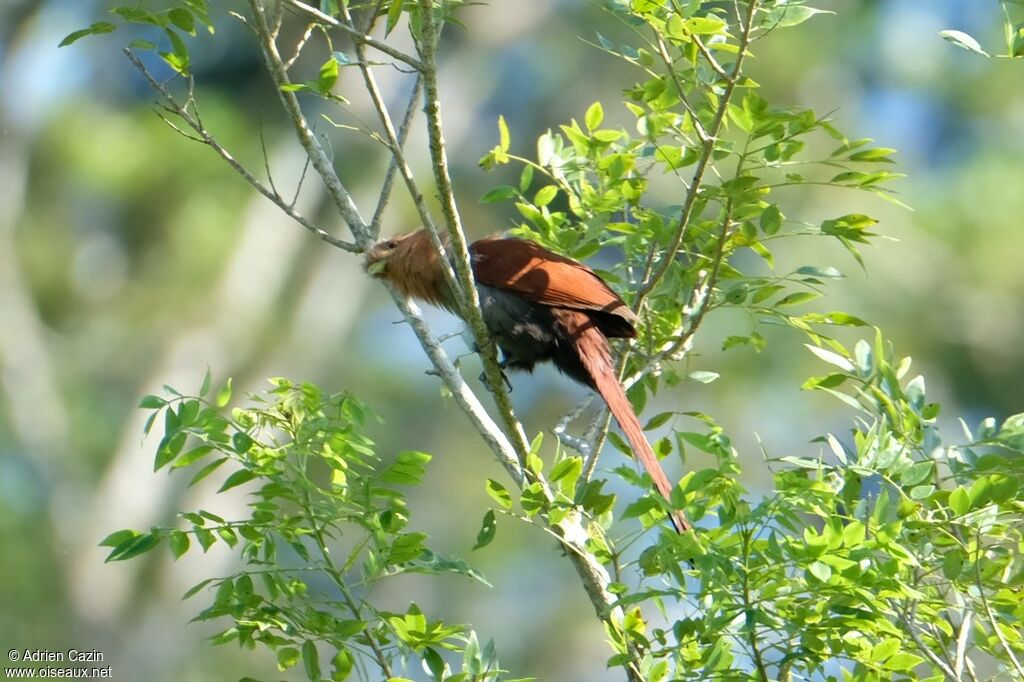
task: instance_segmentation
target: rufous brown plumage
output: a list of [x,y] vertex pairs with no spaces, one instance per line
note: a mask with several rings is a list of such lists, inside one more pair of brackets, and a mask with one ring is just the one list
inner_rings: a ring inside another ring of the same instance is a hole
[[[490,237],[471,243],[469,249],[484,322],[503,355],[502,368],[531,371],[538,362],[552,361],[561,372],[599,392],[660,494],[668,499],[672,488],[617,377],[608,338],[634,338],[637,316],[603,280],[583,264],[552,252],[526,240]],[[376,243],[366,254],[367,269],[373,275],[390,281],[405,295],[461,314],[457,302],[446,282],[438,254],[426,232],[422,229]],[[691,527],[680,512],[669,515],[676,530],[682,533]]]

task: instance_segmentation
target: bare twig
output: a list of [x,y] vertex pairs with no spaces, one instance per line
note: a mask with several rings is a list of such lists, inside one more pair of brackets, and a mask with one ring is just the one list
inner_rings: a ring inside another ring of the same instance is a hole
[[963,673],[966,657],[966,650],[972,622],[973,618],[973,612],[965,608],[962,613],[963,613],[962,621],[959,628],[954,664],[954,669],[957,679],[960,679]]
[[318,23],[312,22],[306,26],[304,32],[296,43],[295,49],[293,55],[283,64],[285,71],[289,71],[298,59],[316,27]]
[[370,224],[371,231],[375,238],[379,235],[384,212],[389,201],[396,173],[399,169],[399,158],[402,154],[422,93],[422,76],[417,76],[407,108],[398,132],[397,141],[397,147],[400,153],[392,154],[392,158],[387,169],[378,202]]
[[[152,89],[161,96],[167,109],[176,115],[197,134],[200,140],[219,155],[254,188],[275,204],[290,217],[322,240],[345,251],[354,252],[360,251],[356,244],[341,240],[312,223],[298,212],[275,191],[262,183],[210,134],[201,121],[176,100],[167,88],[156,80],[134,53],[126,47],[124,52],[132,63],[143,75]],[[171,126],[180,133],[186,134],[175,126]]]
[[260,41],[266,64],[285,109],[291,118],[301,145],[306,151],[314,168],[321,178],[338,211],[351,230],[358,248],[352,251],[365,251],[373,242],[368,226],[362,218],[351,195],[338,176],[321,143],[311,129],[302,111],[294,92],[286,88],[291,84],[268,23],[263,6],[258,0],[248,0],[253,14],[254,28]]
[[315,18],[319,21],[332,27],[340,30],[350,35],[356,43],[370,46],[377,50],[411,66],[418,71],[423,71],[423,66],[419,60],[375,39],[363,32],[322,12],[316,8],[297,0],[282,0],[293,7]]

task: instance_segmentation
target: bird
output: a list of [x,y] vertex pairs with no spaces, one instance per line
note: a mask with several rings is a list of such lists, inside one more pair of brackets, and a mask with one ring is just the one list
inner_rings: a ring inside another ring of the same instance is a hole
[[[538,363],[550,361],[565,375],[597,392],[605,402],[660,495],[669,500],[672,487],[653,450],[617,376],[609,338],[635,338],[639,318],[595,272],[579,262],[546,249],[529,240],[490,236],[469,244],[469,252],[483,320],[491,337],[502,352],[501,369],[531,372]],[[439,253],[424,228],[379,241],[365,252],[365,268],[371,276],[389,281],[405,296],[463,315],[455,294],[446,281]],[[677,509],[668,515],[676,531],[683,534],[692,527]]]

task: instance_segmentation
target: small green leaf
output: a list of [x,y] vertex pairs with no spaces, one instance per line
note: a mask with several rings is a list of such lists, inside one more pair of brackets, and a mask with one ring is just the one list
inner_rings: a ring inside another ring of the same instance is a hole
[[217,492],[224,492],[240,485],[242,485],[254,479],[256,476],[253,472],[247,469],[240,469],[229,476],[221,487]]
[[168,15],[172,23],[181,30],[191,35],[195,35],[195,29],[193,15],[186,9],[178,7],[170,10]]
[[488,509],[483,518],[482,524],[477,536],[476,542],[472,549],[475,550],[485,547],[494,539],[496,532],[496,518],[493,510]]
[[780,231],[782,224],[783,217],[777,205],[773,204],[763,211],[760,218],[760,227],[763,232],[768,235],[773,235]]
[[314,642],[311,640],[306,640],[302,647],[302,657],[305,671],[309,680],[313,682],[319,682],[321,675],[319,660],[319,655]]
[[558,187],[554,185],[548,185],[537,191],[533,203],[537,206],[545,206],[551,202],[554,199],[558,192]]
[[842,369],[847,372],[854,372],[854,366],[848,359],[836,353],[820,347],[809,344],[804,344],[809,350],[821,359]]
[[348,679],[355,665],[355,659],[351,652],[346,649],[340,649],[332,660],[332,664],[333,670],[331,678],[332,682],[343,682]]
[[158,409],[166,405],[166,401],[158,396],[150,394],[145,396],[140,402],[139,408],[146,409]]
[[228,457],[222,457],[206,465],[195,474],[187,486],[190,487],[201,481],[227,461],[228,461]]
[[339,75],[339,64],[332,56],[322,64],[319,70],[317,80],[317,88],[321,94],[328,94],[333,87],[337,80]]
[[598,101],[590,105],[586,112],[584,120],[588,130],[592,132],[598,128],[603,120],[604,115],[603,108],[600,102]]
[[385,36],[389,35],[396,26],[401,16],[404,4],[404,0],[391,0],[387,16]]
[[964,32],[957,30],[943,30],[938,33],[939,36],[957,46],[969,51],[986,57],[990,56],[981,46],[975,38]]
[[75,31],[69,34],[59,43],[58,47],[63,47],[69,45],[86,36],[110,33],[116,30],[117,25],[107,22],[95,22],[87,28]]
[[125,560],[140,555],[153,549],[159,542],[159,536],[155,533],[139,534],[124,541],[113,549],[111,553],[106,557],[105,562],[118,561]]
[[487,494],[500,506],[506,509],[511,509],[513,505],[512,497],[507,489],[499,483],[491,479],[487,479],[485,485]]
[[502,152],[507,152],[510,147],[510,133],[503,115],[500,115],[498,120],[499,134],[499,146]]
[[516,188],[509,186],[499,186],[485,193],[480,199],[480,203],[493,203],[516,198],[518,195]]
[[168,538],[168,544],[176,560],[184,555],[188,550],[190,545],[189,535],[179,530],[176,530],[171,532]]
[[821,296],[821,294],[817,292],[805,291],[795,292],[786,296],[777,302],[775,305],[779,307],[784,306],[797,305],[817,298]]
[[129,540],[140,536],[142,534],[137,531],[129,529],[123,529],[110,534],[98,543],[99,546],[116,547],[124,543]]
[[719,373],[708,371],[694,371],[689,374],[688,378],[694,381],[704,384],[708,384],[713,382],[720,376]]
[[949,494],[949,506],[956,516],[961,516],[967,513],[970,509],[971,503],[969,492],[963,487],[959,486]]
[[808,566],[808,570],[815,578],[824,583],[828,581],[832,574],[832,570],[830,566],[820,561],[814,561]]
[[231,398],[232,392],[232,378],[229,377],[217,392],[215,404],[219,409],[227,405]]

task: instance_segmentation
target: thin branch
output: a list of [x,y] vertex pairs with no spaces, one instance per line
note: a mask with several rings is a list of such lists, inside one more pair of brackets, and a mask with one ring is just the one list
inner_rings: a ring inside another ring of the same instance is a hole
[[696,131],[702,143],[707,144],[714,141],[704,128],[696,112],[689,103],[686,97],[686,91],[679,77],[678,71],[675,67],[663,38],[658,33],[657,40],[658,52],[669,73],[671,76],[681,103],[690,116]]
[[993,631],[1018,675],[1018,679],[1024,680],[1024,668],[1016,656],[1001,629],[986,595],[980,572],[980,561],[983,555],[983,549],[980,529],[976,535],[977,552],[974,563],[976,583],[981,603]]
[[964,608],[962,621],[959,628],[954,664],[954,670],[958,680],[963,674],[966,657],[966,651],[971,625],[973,618],[973,611]]
[[418,75],[404,116],[399,129],[396,142],[399,153],[393,153],[391,161],[386,172],[379,199],[370,224],[371,231],[375,238],[379,235],[384,212],[389,201],[396,173],[399,169],[399,160],[406,141],[422,95],[422,77]]
[[[309,221],[299,213],[275,191],[265,185],[254,176],[217,141],[202,124],[198,116],[194,116],[174,98],[167,88],[156,80],[140,60],[129,48],[125,48],[124,52],[133,65],[140,71],[152,89],[161,96],[167,109],[175,114],[198,135],[201,141],[212,149],[219,155],[247,182],[263,195],[275,204],[290,217],[319,238],[335,247],[351,252],[359,252],[360,248],[355,244],[339,239]],[[179,132],[192,139],[194,138],[172,125]]]
[[434,17],[432,0],[419,0],[422,25],[422,34],[419,41],[420,56],[423,66],[425,108],[432,164],[449,237],[451,253],[461,290],[460,303],[483,360],[484,372],[508,434],[524,462],[529,446],[522,426],[516,418],[500,370],[495,346],[491,341],[480,310],[478,294],[473,277],[467,241],[462,226],[448,169],[448,162],[444,139],[438,91],[435,51],[438,35]]
[[292,57],[283,63],[285,71],[290,70],[300,56],[304,48],[311,36],[317,25],[317,22],[311,22],[306,27],[304,32],[297,42]]
[[698,49],[712,68],[713,71],[722,78],[727,80],[730,78],[730,74],[721,66],[707,47],[703,43],[698,35],[693,35],[693,40]]
[[257,0],[248,0],[253,14],[255,29],[260,41],[266,64],[285,109],[291,118],[301,145],[306,151],[314,168],[320,176],[339,213],[348,225],[354,236],[358,250],[363,251],[370,247],[373,241],[368,226],[362,218],[351,195],[338,176],[331,162],[302,112],[295,93],[286,88],[291,84],[267,21],[262,4]]
[[751,36],[758,0],[749,0],[748,13],[739,42],[739,51],[730,73],[711,125],[707,132],[708,136],[684,201],[684,205],[671,242],[658,266],[642,284],[634,303],[634,310],[639,310],[647,298],[666,275],[682,245],[702,183],[703,177],[711,160],[717,139],[723,125],[727,109],[738,81]]
[[[313,533],[326,571],[341,593],[346,604],[355,619],[362,620],[362,607],[354,598],[342,574],[334,563],[327,546],[324,532],[313,510],[309,494],[307,489],[303,507],[313,529]],[[388,678],[394,677],[389,663],[374,635],[371,628],[366,628],[362,635],[372,650],[374,658],[383,674]]]
[[409,65],[418,71],[423,71],[423,66],[419,60],[375,39],[363,32],[322,12],[318,9],[297,0],[286,0],[289,5],[315,18],[321,22],[349,34],[357,44],[367,45],[377,50]]
[[910,635],[919,651],[950,680],[960,680],[960,677],[933,651],[926,644],[922,639],[914,623],[916,608],[912,603],[909,615],[907,616],[900,615],[899,622],[905,631]]

